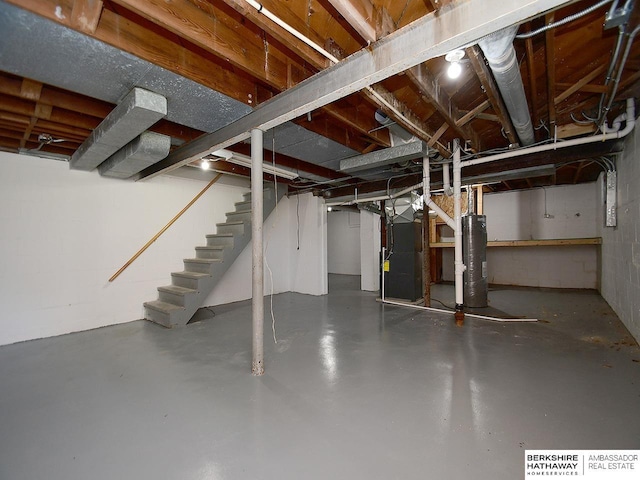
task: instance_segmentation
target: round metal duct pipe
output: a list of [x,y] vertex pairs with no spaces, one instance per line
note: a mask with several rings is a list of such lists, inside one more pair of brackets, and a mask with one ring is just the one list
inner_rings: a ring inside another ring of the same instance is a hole
[[513,41],[519,26],[517,25],[496,32],[481,39],[478,43],[484,54],[493,73],[495,80],[522,146],[527,146],[533,144],[535,140],[531,117],[529,111],[523,83],[515,50],[513,46]]

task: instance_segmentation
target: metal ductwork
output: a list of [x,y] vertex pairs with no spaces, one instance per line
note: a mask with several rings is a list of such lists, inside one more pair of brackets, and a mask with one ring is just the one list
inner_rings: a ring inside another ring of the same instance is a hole
[[392,146],[413,142],[417,140],[417,138],[399,125],[385,114],[382,110],[377,110],[375,113],[375,120],[381,125],[385,126],[389,130]]
[[518,29],[518,25],[495,32],[481,39],[478,43],[484,54],[493,73],[494,77],[522,146],[528,146],[535,142],[534,132],[526,98],[522,79],[513,42]]

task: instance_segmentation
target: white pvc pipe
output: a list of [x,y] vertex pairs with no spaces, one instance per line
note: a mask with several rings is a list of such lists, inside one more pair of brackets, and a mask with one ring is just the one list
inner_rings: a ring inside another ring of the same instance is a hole
[[430,184],[430,177],[429,158],[426,154],[423,158],[423,197],[425,206],[423,211],[423,215],[428,214],[428,209],[430,208],[435,211],[438,216],[451,228],[455,231],[455,224],[452,218],[436,204],[431,197]]
[[[465,313],[465,317],[469,317],[484,320],[509,323],[530,322],[537,322],[539,319],[529,318],[503,318],[487,316],[475,314]],[[448,314],[454,313],[452,311],[430,307],[415,305],[387,300],[382,299],[382,304],[387,304],[434,312]]]
[[635,125],[635,107],[633,98],[629,98],[627,101],[626,122],[625,128],[614,133],[610,132],[588,137],[583,137],[550,144],[548,144],[521,149],[485,157],[461,162],[462,168],[471,166],[524,155],[541,152],[560,149],[572,146],[582,145],[604,141],[617,138],[622,138],[629,134],[633,129]]
[[453,190],[451,186],[450,175],[449,164],[445,162],[442,166],[443,172],[443,185],[444,193],[448,196],[454,195],[453,194]]
[[251,176],[251,217],[252,239],[252,374],[258,376],[264,374],[263,332],[264,328],[264,278],[263,237],[262,233],[263,229],[263,131],[258,129],[251,129],[251,157],[252,161]]
[[460,150],[458,139],[454,139],[453,169],[454,208],[454,217],[455,227],[454,231],[455,237],[455,293],[456,309],[462,309],[463,301],[463,275],[466,268],[463,262],[462,241],[461,199],[461,173]]
[[286,23],[257,1],[253,0],[247,0],[248,3],[260,13],[263,14],[272,21],[292,35],[324,56],[334,63],[338,63],[339,59],[298,31]]

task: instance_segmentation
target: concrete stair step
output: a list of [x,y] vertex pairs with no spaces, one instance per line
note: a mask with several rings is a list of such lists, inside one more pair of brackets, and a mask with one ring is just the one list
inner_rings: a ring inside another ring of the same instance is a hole
[[157,289],[159,293],[159,300],[163,302],[174,304],[185,307],[189,296],[197,295],[198,290],[178,286],[176,285],[160,286]]
[[218,232],[223,233],[230,233],[236,235],[240,235],[244,234],[245,230],[245,222],[241,221],[233,221],[229,222],[217,223],[216,225]]
[[221,245],[216,245],[212,246],[207,245],[207,246],[195,246],[196,254],[196,258],[201,258],[206,259],[204,258],[217,259],[222,259],[224,254],[225,246]]
[[145,302],[143,305],[145,309],[145,318],[168,328],[173,326],[171,319],[174,314],[184,311],[184,307],[159,300],[153,300],[155,301]]
[[207,243],[208,246],[228,246],[233,247],[234,243],[234,234],[230,233],[219,233],[215,234],[210,234],[206,235]]
[[[184,271],[171,273],[171,285],[158,287],[158,300],[145,303],[145,318],[169,328],[181,325],[186,325],[205,300],[207,295],[222,278],[230,266],[237,258],[250,241],[251,233],[251,196],[248,192],[244,197],[244,201],[235,203],[235,211],[227,213],[227,222],[217,223],[217,230],[215,234],[206,235],[206,246],[195,246],[195,258],[184,259]],[[271,213],[277,200],[274,189],[264,189],[264,219]],[[278,191],[278,199],[284,195],[284,191]]]
[[206,279],[212,276],[208,274],[190,271],[183,271],[181,272],[175,272],[171,273],[172,281],[173,285],[179,286],[196,290],[199,290],[199,282]]
[[223,262],[222,259],[212,258],[191,258],[187,259],[184,259],[183,262],[185,266],[185,271],[202,273],[210,275],[212,269],[215,265]]
[[236,211],[249,210],[251,209],[251,203],[252,203],[249,199],[249,201],[238,202],[234,204]]
[[227,222],[244,221],[250,221],[251,219],[251,210],[242,210],[244,211],[239,211],[226,213],[227,221]]

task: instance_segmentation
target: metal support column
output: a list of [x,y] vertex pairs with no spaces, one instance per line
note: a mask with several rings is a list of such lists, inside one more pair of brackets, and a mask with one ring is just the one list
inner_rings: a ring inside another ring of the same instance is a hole
[[423,236],[423,270],[424,292],[424,307],[431,307],[431,286],[430,243],[429,207],[428,202],[430,195],[430,172],[429,159],[426,154],[423,158],[423,216],[422,220]]
[[455,260],[455,319],[456,325],[462,326],[464,321],[463,296],[463,275],[465,270],[465,266],[463,262],[462,241],[461,201],[461,175],[460,152],[459,140],[455,138],[454,143],[453,166],[454,209],[454,215],[455,227],[454,231],[455,237],[455,250],[454,254]]
[[252,323],[253,339],[252,374],[258,376],[264,374],[263,332],[264,328],[264,293],[263,236],[263,131],[259,129],[251,129],[251,157],[252,161],[251,176],[251,214],[252,236]]

